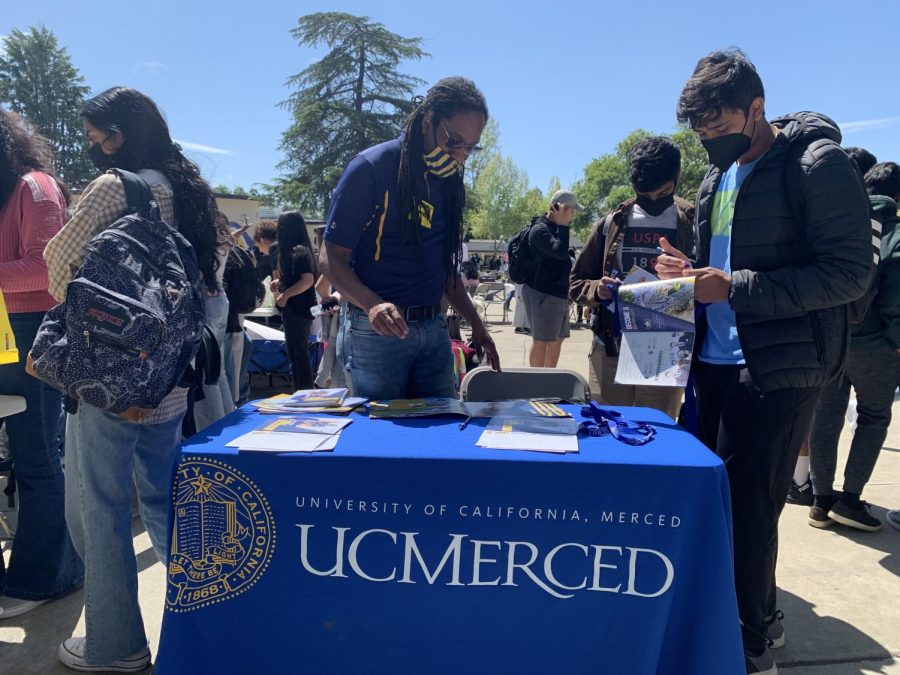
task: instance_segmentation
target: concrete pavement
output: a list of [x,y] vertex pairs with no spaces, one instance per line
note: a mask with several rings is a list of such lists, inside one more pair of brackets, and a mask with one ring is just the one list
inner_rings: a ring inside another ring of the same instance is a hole
[[[900,532],[886,525],[880,533],[863,533],[840,526],[821,531],[806,525],[807,508],[788,505],[781,520],[778,582],[780,590],[779,603],[783,613],[788,646],[775,652],[783,675],[867,675],[877,673],[900,675]],[[0,675],[72,673],[56,661],[56,648],[68,636],[85,634],[81,592],[41,607],[26,616],[0,621]],[[140,597],[147,632],[154,654],[158,643],[165,584],[164,568],[156,560],[146,533],[136,519],[134,543],[138,557]],[[894,421],[874,474],[864,496],[883,521],[885,508],[900,508],[900,401],[894,404]],[[510,324],[490,327],[505,366],[527,366],[530,338],[515,334]],[[591,337],[590,330],[572,330],[572,337],[564,343],[559,366],[587,375],[587,355]],[[843,466],[849,445],[850,434],[846,428],[840,444],[839,468]]]

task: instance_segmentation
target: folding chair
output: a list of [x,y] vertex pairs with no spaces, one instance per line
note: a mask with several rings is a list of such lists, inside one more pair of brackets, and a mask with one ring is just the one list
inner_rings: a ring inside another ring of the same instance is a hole
[[573,371],[553,368],[512,368],[497,372],[488,367],[479,367],[467,373],[460,386],[460,400],[465,401],[491,401],[538,398],[555,398],[560,400],[585,403],[591,399],[589,384],[582,375]]
[[507,313],[508,309],[505,303],[505,299],[506,291],[504,282],[492,282],[482,283],[478,285],[475,291],[475,297],[481,298],[485,304],[485,321],[487,321],[487,314],[490,306],[494,304],[500,304],[502,308],[502,323],[507,323]]

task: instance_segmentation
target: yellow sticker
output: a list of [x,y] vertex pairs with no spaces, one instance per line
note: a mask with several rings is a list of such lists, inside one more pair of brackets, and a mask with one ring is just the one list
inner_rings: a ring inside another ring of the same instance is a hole
[[431,221],[434,211],[434,206],[425,200],[421,200],[419,204],[421,226],[427,229],[431,229],[432,225]]

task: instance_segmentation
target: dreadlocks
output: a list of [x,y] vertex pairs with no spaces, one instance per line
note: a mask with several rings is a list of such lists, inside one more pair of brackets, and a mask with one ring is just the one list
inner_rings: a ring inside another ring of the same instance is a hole
[[[416,193],[416,186],[425,172],[422,122],[427,112],[432,111],[432,125],[436,126],[441,121],[461,112],[477,111],[483,114],[488,120],[488,110],[484,96],[472,81],[461,77],[449,77],[441,80],[428,90],[426,96],[413,99],[415,107],[404,123],[398,177],[398,199],[400,211],[400,230],[401,242],[406,245],[411,230],[420,236],[421,214],[420,209],[421,199]],[[460,262],[463,236],[462,217],[465,200],[465,191],[462,171],[441,181],[442,198],[447,216],[447,241],[444,259],[448,282],[455,280]]]

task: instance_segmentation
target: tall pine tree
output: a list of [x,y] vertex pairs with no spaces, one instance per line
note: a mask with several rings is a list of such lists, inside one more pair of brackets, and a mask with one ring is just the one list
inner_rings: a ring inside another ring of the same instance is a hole
[[0,51],[0,102],[27,119],[43,135],[48,139],[55,153],[57,174],[72,188],[82,188],[95,176],[96,171],[84,153],[85,140],[80,112],[88,89],[83,83],[84,79],[72,63],[66,49],[60,46],[55,35],[43,26],[24,32],[14,28],[4,39],[4,50]]
[[398,70],[401,61],[429,56],[421,50],[422,38],[405,38],[389,31],[381,23],[372,23],[371,19],[338,12],[322,12],[301,17],[297,28],[290,31],[302,46],[314,47],[323,43],[330,49],[324,57],[288,79],[287,86],[296,89],[282,105],[292,110],[293,122],[283,135],[281,147],[286,156],[281,166],[290,173],[277,181],[276,191],[283,200],[316,212],[325,211],[331,193],[346,163],[361,150],[394,137],[398,134],[403,121],[412,109],[411,96],[425,83],[418,78],[402,74]]

